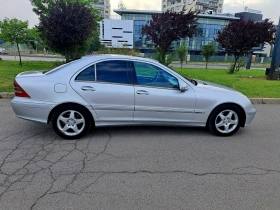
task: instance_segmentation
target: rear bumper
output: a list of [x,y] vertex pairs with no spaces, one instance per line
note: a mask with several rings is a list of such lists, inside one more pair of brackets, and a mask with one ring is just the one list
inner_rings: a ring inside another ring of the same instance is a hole
[[48,117],[51,111],[55,106],[57,104],[50,102],[40,101],[36,101],[29,98],[15,97],[11,100],[11,105],[16,115],[20,118],[36,122],[44,123],[48,123]]

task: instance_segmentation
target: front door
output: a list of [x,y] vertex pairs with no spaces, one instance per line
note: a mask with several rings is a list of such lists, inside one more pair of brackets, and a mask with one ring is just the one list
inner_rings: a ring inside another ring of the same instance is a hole
[[133,62],[135,70],[137,81],[137,85],[135,85],[135,106],[134,121],[159,122],[187,123],[192,121],[194,114],[196,98],[194,91],[190,88],[184,92],[179,91],[179,82],[177,78],[170,73],[152,64],[140,62]]

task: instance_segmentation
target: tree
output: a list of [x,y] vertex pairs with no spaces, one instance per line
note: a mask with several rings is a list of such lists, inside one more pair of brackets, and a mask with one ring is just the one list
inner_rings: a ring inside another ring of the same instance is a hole
[[0,20],[0,32],[1,30],[0,37],[1,39],[6,42],[15,43],[17,47],[20,60],[20,65],[22,66],[21,56],[19,48],[19,44],[23,44],[28,42],[29,38],[28,29],[28,21],[21,21],[17,19],[10,19],[6,18],[1,22]]
[[209,59],[215,54],[216,50],[214,44],[211,42],[210,42],[206,45],[204,45],[201,53],[204,58],[205,58],[206,62],[206,68],[207,70]]
[[142,29],[142,37],[147,39],[149,41],[153,41],[155,47],[158,48],[160,54],[159,58],[159,62],[166,65],[166,56],[171,48],[172,42],[177,41],[183,38],[192,37],[195,32],[197,25],[197,15],[192,11],[187,12],[189,13],[184,13],[184,11],[179,12],[179,13],[171,11],[167,11],[162,13],[152,15],[152,20],[147,23]]
[[240,19],[242,20],[229,23],[223,30],[219,31],[215,40],[220,44],[221,49],[228,53],[232,53],[234,56],[234,63],[231,69],[230,68],[230,73],[234,73],[235,71],[236,64],[241,56],[250,54],[254,51],[253,48],[262,45],[260,44],[270,43],[274,41],[274,35],[276,31],[274,27],[272,22],[267,19],[262,22],[255,22],[252,20],[248,20]]
[[31,4],[34,6],[33,11],[39,16],[43,14],[44,15],[48,16],[50,13],[50,9],[58,3],[64,1],[62,2],[69,3],[79,3],[84,5],[92,9],[93,9],[93,3],[95,3],[98,1],[96,0],[30,0]]
[[40,36],[41,36],[40,32],[39,32],[38,28],[34,27],[31,29],[29,29],[29,42],[33,49],[36,50],[38,47],[39,42],[41,44],[43,44],[43,42]]
[[93,33],[89,49],[89,52],[98,51],[99,51],[101,47],[101,43],[99,37],[99,33],[100,32],[97,31],[93,32]]
[[90,39],[93,31],[97,29],[97,24],[95,19],[91,12],[91,9],[82,4],[76,3],[67,3],[63,1],[58,1],[55,5],[50,8],[50,12],[49,16],[45,15],[40,15],[40,23],[38,28],[41,33],[43,39],[52,50],[65,56],[68,63],[71,60],[76,59],[83,55],[88,51],[90,43]]
[[[94,7],[94,5],[93,4],[98,2],[98,0],[30,0],[31,4],[34,6],[33,10],[37,15],[49,17],[51,9],[60,3],[64,3],[68,5],[70,3],[78,3],[83,5],[90,9],[92,14],[94,17],[95,24],[98,25],[98,22],[102,20],[102,18],[98,9]],[[98,32],[94,26],[94,31],[92,32],[92,36],[90,36],[86,42],[86,44],[81,48],[81,52],[88,52],[99,47],[99,38],[97,34],[98,34]],[[46,40],[42,40],[45,46],[48,42]],[[48,48],[52,48],[51,46],[47,46]],[[54,49],[51,50],[55,51]]]
[[184,40],[183,43],[182,41],[176,51],[176,53],[179,59],[181,64],[181,69],[182,67],[183,62],[186,58],[186,56],[188,49],[187,51],[186,43]]

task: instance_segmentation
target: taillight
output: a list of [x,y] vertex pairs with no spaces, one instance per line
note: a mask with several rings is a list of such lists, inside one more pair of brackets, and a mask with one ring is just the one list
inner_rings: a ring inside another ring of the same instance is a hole
[[30,97],[23,89],[16,81],[15,79],[14,82],[14,86],[15,96],[22,97],[30,98]]

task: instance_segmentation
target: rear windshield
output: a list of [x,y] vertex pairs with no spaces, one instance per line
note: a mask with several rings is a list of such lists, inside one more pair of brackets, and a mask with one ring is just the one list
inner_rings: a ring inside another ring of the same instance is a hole
[[74,62],[74,61],[67,63],[59,66],[51,70],[47,70],[42,73],[44,74],[50,74],[59,70],[67,66],[68,66]]

